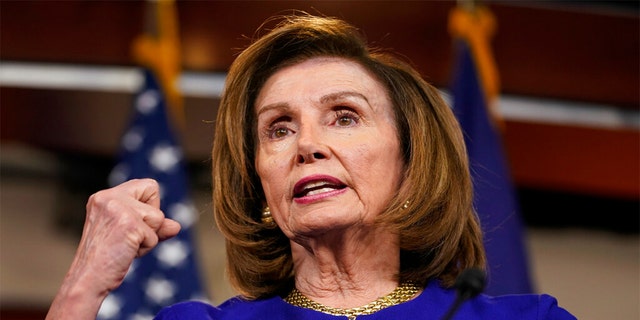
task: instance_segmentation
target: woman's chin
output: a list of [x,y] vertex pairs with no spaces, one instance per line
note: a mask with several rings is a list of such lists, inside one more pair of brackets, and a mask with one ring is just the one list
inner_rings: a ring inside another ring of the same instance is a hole
[[299,221],[289,230],[297,237],[309,238],[336,237],[342,235],[347,234],[351,231],[363,230],[367,226],[359,219],[353,219],[353,217],[348,217],[352,219],[345,219],[344,217],[326,216],[321,217],[316,217]]

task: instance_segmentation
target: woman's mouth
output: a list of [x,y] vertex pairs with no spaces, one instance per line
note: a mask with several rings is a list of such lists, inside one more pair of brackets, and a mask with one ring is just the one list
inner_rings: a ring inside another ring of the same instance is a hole
[[309,200],[313,200],[334,194],[335,191],[340,191],[346,188],[346,185],[339,180],[330,176],[323,175],[321,176],[315,175],[317,176],[310,176],[302,179],[294,186],[294,199],[298,200],[304,198]]

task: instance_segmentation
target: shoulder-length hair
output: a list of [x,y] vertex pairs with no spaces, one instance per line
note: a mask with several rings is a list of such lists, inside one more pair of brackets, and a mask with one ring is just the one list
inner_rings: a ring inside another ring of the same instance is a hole
[[306,15],[287,16],[271,31],[254,42],[238,56],[230,68],[217,116],[212,156],[213,166],[213,204],[216,223],[226,238],[227,270],[232,285],[246,298],[255,299],[277,294],[285,294],[294,284],[293,264],[289,239],[277,228],[269,228],[262,223],[260,218],[265,199],[254,165],[256,145],[256,120],[254,101],[263,84],[277,70],[313,57],[325,56],[340,57],[357,62],[372,73],[386,88],[395,110],[396,125],[405,163],[405,171],[399,190],[379,219],[399,234],[401,254],[399,279],[425,285],[431,279],[437,278],[446,286],[451,286],[459,273],[467,267],[484,267],[485,259],[478,220],[472,206],[472,188],[464,142],[456,119],[435,88],[423,80],[419,73],[407,64],[389,54],[368,48],[364,39],[356,28],[339,19]]

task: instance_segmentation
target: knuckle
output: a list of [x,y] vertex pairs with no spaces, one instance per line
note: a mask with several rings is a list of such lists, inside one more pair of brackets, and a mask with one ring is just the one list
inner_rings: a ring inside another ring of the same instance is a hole
[[158,183],[155,179],[149,178],[143,178],[141,179],[137,179],[137,183],[143,186],[154,188],[156,189],[159,188],[159,184]]
[[94,194],[89,198],[86,209],[88,214],[98,215],[105,217],[112,217],[119,216],[120,218],[128,216],[121,213],[125,211],[125,205],[123,201],[107,190],[103,190]]
[[102,190],[100,191],[95,193],[90,196],[87,203],[86,208],[87,206],[87,210],[89,210],[95,207],[101,207],[103,206],[109,201],[110,197],[108,194],[107,190]]
[[114,198],[110,198],[108,199],[104,199],[106,200],[101,203],[100,204],[100,208],[103,214],[108,214],[112,215],[116,213],[118,213],[122,211],[123,205],[119,199]]

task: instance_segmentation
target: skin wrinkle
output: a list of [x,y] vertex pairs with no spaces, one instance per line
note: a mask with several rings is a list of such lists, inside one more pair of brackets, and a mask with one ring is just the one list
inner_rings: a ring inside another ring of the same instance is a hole
[[[332,150],[332,152],[328,153],[332,155],[338,154],[340,154]],[[322,135],[317,135],[320,136],[324,136],[324,134]],[[285,201],[289,199],[283,199]],[[278,151],[280,150],[275,150]]]
[[[268,78],[259,93],[255,103],[259,135],[255,164],[274,220],[291,241],[296,277],[296,286],[302,293],[319,302],[338,307],[353,307],[366,304],[390,292],[396,287],[399,268],[399,256],[398,235],[377,224],[376,219],[396,193],[403,174],[404,168],[392,105],[387,92],[379,81],[356,62],[340,58],[321,57],[307,60],[281,69]],[[293,197],[293,188],[300,179],[319,174],[332,176],[343,182],[347,188],[317,194],[302,202]],[[353,120],[344,126],[336,122],[336,114],[349,117]],[[337,113],[336,108],[348,110],[344,113]],[[275,129],[280,130],[277,136],[272,135]]]
[[[335,242],[344,243],[356,243],[359,245],[346,252],[339,250],[335,250],[335,247],[329,246],[320,246],[321,250],[330,250],[332,255],[336,252],[344,254],[336,257],[336,261],[341,262],[330,268],[317,270],[312,271],[320,275],[320,279],[319,283],[314,283],[304,278],[300,279],[302,287],[308,286],[308,290],[312,292],[312,296],[323,298],[331,297],[337,294],[345,299],[352,293],[364,298],[371,288],[366,286],[359,286],[362,281],[363,274],[357,269],[361,261],[380,260],[377,266],[381,269],[392,268],[386,260],[373,257],[363,256],[356,254],[363,249],[368,249],[370,244],[360,241],[367,238],[360,238],[356,239],[352,242],[346,241],[342,241],[338,237]],[[323,257],[321,252],[312,253],[308,254],[318,257]],[[395,281],[395,276],[386,280],[391,280]],[[305,265],[301,265],[300,268],[305,268]],[[352,255],[356,258],[354,259],[348,255]]]
[[[212,153],[214,185],[212,192],[216,222],[227,239],[227,254],[230,282],[248,300],[288,294],[297,276],[291,249],[291,234],[283,232],[282,223],[289,220],[276,221],[282,227],[274,229],[260,223],[259,211],[267,204],[276,215],[289,216],[289,210],[279,191],[287,184],[269,187],[269,196],[262,187],[268,177],[258,171],[258,165],[286,164],[295,169],[293,154],[273,161],[265,152],[267,148],[261,144],[256,107],[285,100],[297,108],[316,107],[311,100],[276,99],[257,101],[258,96],[271,75],[315,58],[342,58],[341,65],[361,65],[343,73],[365,70],[355,81],[360,84],[373,78],[379,82],[394,111],[384,123],[393,125],[396,129],[375,136],[400,141],[401,159],[404,163],[403,174],[393,196],[379,213],[375,223],[387,225],[400,239],[401,260],[398,279],[423,286],[436,278],[446,287],[452,287],[457,276],[465,267],[484,267],[485,261],[481,232],[473,211],[471,186],[463,137],[454,115],[435,89],[407,62],[391,53],[368,48],[365,40],[357,29],[343,21],[323,17],[305,16],[301,17],[285,17],[278,26],[262,38],[258,39],[239,55],[230,69],[227,86],[218,113]],[[319,97],[327,93],[354,89],[345,81],[327,76],[326,70],[308,70],[303,76],[283,89],[279,97],[293,97],[300,93],[297,85],[308,80],[325,80],[314,85]],[[339,174],[316,164],[312,168],[284,181],[290,185],[299,178],[315,173],[333,174],[345,181],[347,174]],[[327,222],[338,226],[333,210],[316,207],[305,225],[311,227],[312,218],[322,217]],[[356,205],[343,202],[347,212],[354,216],[358,214]],[[346,117],[332,124],[346,128],[351,122]],[[371,172],[391,173],[393,169],[382,165],[382,169],[372,168]],[[358,130],[342,130],[349,132],[346,136],[358,141]],[[285,137],[292,132],[284,129],[271,136]],[[434,248],[440,242],[452,242],[450,246]],[[379,149],[378,154],[388,156],[388,150]],[[316,188],[312,195],[329,190]],[[357,155],[355,142],[349,148]],[[365,198],[366,193],[360,193],[358,201]],[[451,182],[447,184],[437,183],[444,179]],[[316,233],[322,235],[322,230],[316,227]],[[337,142],[337,135],[329,138]],[[303,158],[298,154],[298,165]]]

